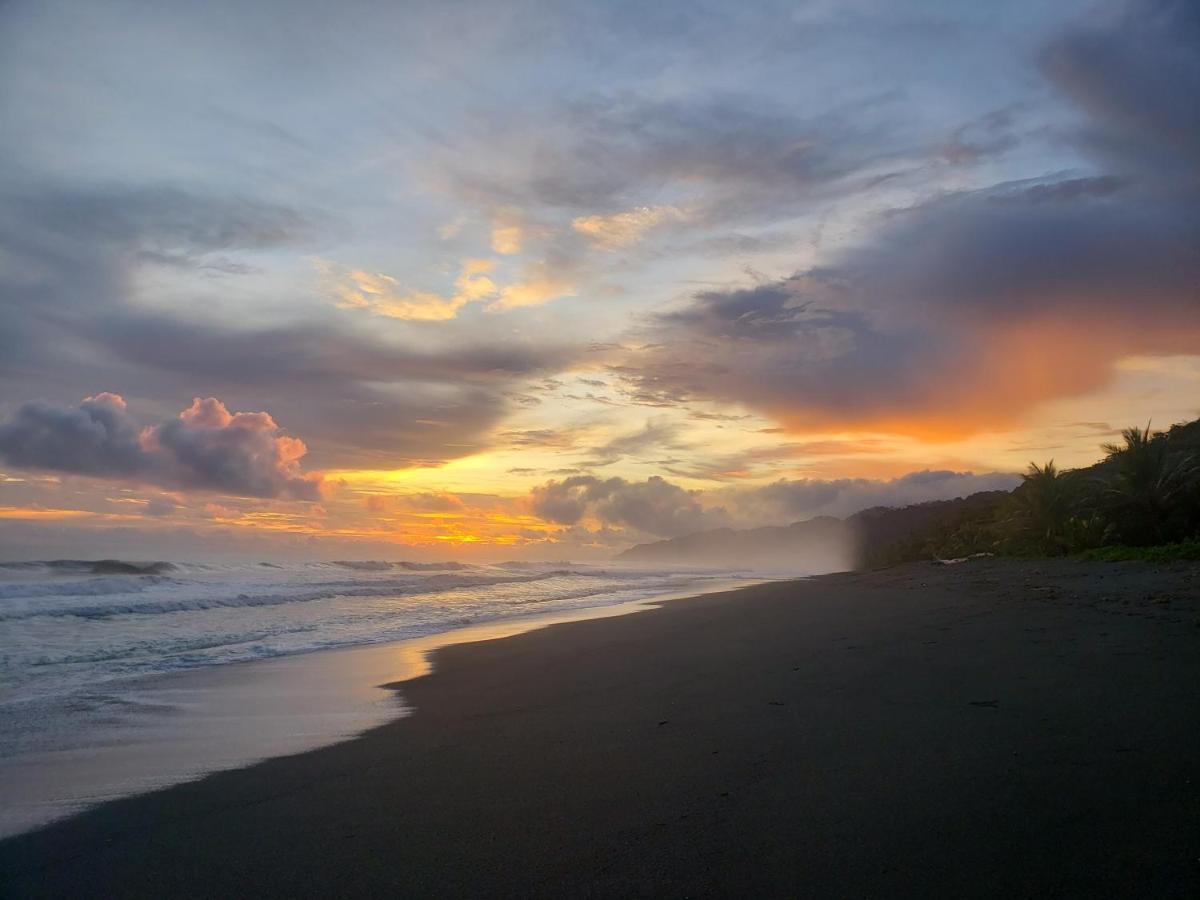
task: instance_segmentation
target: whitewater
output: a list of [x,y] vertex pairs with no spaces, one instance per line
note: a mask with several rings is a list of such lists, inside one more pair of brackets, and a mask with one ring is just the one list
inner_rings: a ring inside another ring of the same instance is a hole
[[63,560],[0,564],[0,702],[26,701],[94,688],[101,683],[181,669],[217,665],[342,646],[403,639],[510,616],[622,602],[697,587],[723,575],[711,572],[646,570],[516,562],[493,565],[367,561],[334,561],[281,565],[266,563],[235,565]]
[[378,688],[398,673],[396,646],[434,646],[444,636],[486,631],[491,624],[604,613],[604,609],[662,597],[705,593],[748,579],[745,573],[691,569],[644,569],[559,563],[474,564],[352,560],[291,563],[204,564],[200,563],[58,560],[0,563],[0,808],[0,835],[35,827],[95,803],[281,753],[295,752],[352,735],[402,713],[395,694]]

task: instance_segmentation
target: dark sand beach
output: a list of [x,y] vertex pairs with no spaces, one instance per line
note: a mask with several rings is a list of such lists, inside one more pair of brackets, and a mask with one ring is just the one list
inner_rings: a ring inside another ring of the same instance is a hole
[[351,741],[107,805],[0,845],[0,887],[4,896],[794,896],[831,897],[1200,896],[1200,567],[981,560],[945,568],[928,564],[774,584],[673,602],[648,613],[571,624],[437,652],[434,673],[398,686],[416,713]]

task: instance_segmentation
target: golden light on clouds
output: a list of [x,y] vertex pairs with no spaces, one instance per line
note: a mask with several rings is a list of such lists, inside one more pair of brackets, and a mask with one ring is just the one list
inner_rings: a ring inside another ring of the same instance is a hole
[[497,300],[487,306],[489,313],[539,305],[575,295],[575,288],[571,281],[547,263],[541,262],[526,267],[521,280],[504,288]]
[[524,232],[517,210],[505,209],[498,212],[493,220],[491,235],[491,246],[494,252],[504,255],[513,255],[521,252]]
[[0,506],[0,519],[35,520],[45,520],[49,521],[70,519],[95,518],[99,514],[86,510],[72,509],[29,507]]
[[574,218],[572,226],[576,232],[589,238],[599,247],[606,250],[616,250],[636,243],[649,231],[671,221],[684,219],[684,213],[676,207],[670,206],[648,207],[644,206],[623,212],[605,215],[593,215]]
[[[1081,467],[1124,425],[1165,427],[1200,416],[1200,308],[1194,99],[1184,87],[1198,62],[1191,2],[1120,1],[1103,15],[1021,3],[989,23],[944,3],[944,22],[987,43],[988,78],[976,78],[980,45],[952,41],[934,54],[901,22],[878,21],[862,29],[823,8],[798,24],[829,20],[820,54],[784,52],[760,39],[800,21],[773,3],[673,29],[655,28],[633,7],[614,18],[576,4],[509,5],[501,16],[468,16],[446,4],[368,4],[349,18],[291,10],[327,51],[353,45],[355,59],[297,87],[294,52],[267,52],[249,80],[229,77],[230,46],[196,4],[169,4],[190,65],[159,67],[151,84],[139,67],[156,32],[118,11],[97,46],[59,38],[89,24],[62,4],[12,22],[27,53],[7,73],[19,123],[4,159],[22,188],[0,207],[4,286],[13,295],[0,334],[20,355],[0,376],[0,544],[38,546],[51,558],[100,547],[100,531],[138,552],[160,538],[177,552],[206,530],[213,546],[235,548],[259,530],[296,554],[319,546],[318,537],[471,548],[545,541],[643,540],[609,519],[601,536],[536,516],[532,496],[552,480],[645,501],[682,494],[717,508],[714,492],[745,495],[785,481],[886,481],[929,470],[1018,473],[1032,460]],[[114,85],[136,88],[116,142],[104,119],[77,113],[106,107]],[[44,85],[61,86],[61,116],[45,116]],[[202,82],[212,102],[181,110],[177,101]],[[954,102],[922,103],[930,83],[948,86]],[[697,46],[722,45],[720,70]],[[59,120],[80,123],[63,142]]]
[[381,273],[372,273],[361,270],[345,270],[321,259],[316,264],[340,308],[366,311],[383,317],[416,321],[443,321],[455,318],[463,307],[470,303],[483,301],[498,294],[499,289],[490,276],[496,263],[485,259],[465,259],[454,282],[455,292],[448,296],[426,291],[405,291],[394,277]]
[[[896,391],[875,398],[865,394],[860,403],[831,406],[818,394],[811,403],[799,395],[764,410],[795,436],[839,428],[904,436],[932,446],[966,441],[978,434],[1019,431],[1043,405],[1063,401],[1078,402],[1108,390],[1132,363],[1126,362],[1133,332],[1140,347],[1161,354],[1179,353],[1200,345],[1200,333],[1151,321],[1096,321],[1083,329],[1075,318],[1048,315],[993,326],[986,332],[966,338],[959,349],[899,382]],[[1165,363],[1144,363],[1164,377],[1170,371]],[[1143,356],[1136,359],[1149,360],[1164,358]],[[1178,372],[1187,367],[1176,363]]]
[[[339,308],[364,311],[384,317],[417,321],[443,321],[455,318],[462,307],[473,298],[460,292],[448,297],[426,291],[409,291],[404,289],[393,276],[382,273],[374,273],[363,270],[347,270],[320,259],[316,264]],[[469,287],[475,290],[482,286],[477,283],[481,276],[468,274],[465,268],[459,280],[467,279]]]
[[445,295],[430,291],[405,289],[392,275],[344,268],[325,260],[315,260],[315,265],[327,290],[335,299],[336,306],[343,309],[367,312],[373,315],[401,320],[434,322],[452,320],[470,303],[484,303],[487,311],[495,312],[540,305],[575,294],[575,288],[569,278],[545,262],[534,262],[524,267],[518,280],[502,286],[493,279],[496,261],[479,258],[469,258],[462,261],[452,294]]

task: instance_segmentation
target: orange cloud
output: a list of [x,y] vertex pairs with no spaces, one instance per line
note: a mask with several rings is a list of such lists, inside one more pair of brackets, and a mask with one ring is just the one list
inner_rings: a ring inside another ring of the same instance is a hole
[[647,207],[643,206],[625,212],[603,215],[594,215],[575,218],[572,223],[573,230],[591,239],[598,247],[607,250],[616,250],[636,243],[649,231],[662,225],[669,221],[682,219],[685,213],[672,206]]
[[491,237],[491,245],[494,252],[504,255],[513,255],[521,252],[524,235],[524,230],[517,211],[510,208],[506,208],[497,212],[493,219]]
[[35,520],[60,520],[94,518],[101,515],[90,511],[74,509],[63,509],[32,507],[0,506],[0,519]]
[[321,476],[301,472],[300,461],[307,449],[303,441],[285,434],[267,412],[231,413],[218,398],[197,398],[176,417],[144,428],[132,417],[122,396],[104,392],[88,397],[76,407],[61,407],[38,401],[22,404],[8,421],[0,423],[0,457],[19,467],[174,488],[188,488],[249,496],[315,500],[322,492]]
[[466,259],[454,284],[455,291],[450,297],[427,291],[405,291],[391,275],[356,270],[341,270],[330,262],[318,261],[318,269],[323,275],[340,308],[362,310],[384,317],[416,321],[443,321],[455,318],[463,307],[470,303],[484,300],[499,293],[489,274],[495,266],[490,260]]
[[1200,345],[1200,328],[1189,328],[1180,324],[1110,317],[1104,321],[1089,321],[1082,315],[1065,317],[1060,314],[997,325],[970,337],[970,358],[950,357],[939,365],[931,363],[903,404],[866,404],[841,410],[805,403],[801,396],[786,408],[775,408],[769,411],[796,434],[822,429],[846,428],[903,435],[931,443],[959,440],[981,432],[1006,430],[1020,426],[1029,410],[1049,401],[1086,395],[1106,387],[1113,379],[1121,359],[1138,353],[1171,354],[1194,352]]
[[565,276],[546,263],[542,262],[528,266],[521,280],[502,289],[498,299],[488,305],[488,312],[499,312],[524,307],[540,305],[575,294],[575,288]]

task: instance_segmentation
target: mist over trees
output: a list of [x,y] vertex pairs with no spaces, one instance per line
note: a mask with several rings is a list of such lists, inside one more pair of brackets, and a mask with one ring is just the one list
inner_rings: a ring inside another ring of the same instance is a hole
[[864,561],[868,564],[883,564],[921,558],[959,558],[979,553],[1019,556],[1058,556],[1085,554],[1101,558],[1137,558],[1200,557],[1200,419],[1155,433],[1149,426],[1125,428],[1119,441],[1101,446],[1106,456],[1093,466],[1063,472],[1052,461],[1030,464],[1016,490],[960,514],[955,521],[948,516],[925,531],[888,545],[864,547]]
[[724,528],[637,546],[620,555],[625,561],[742,567],[759,570],[815,573],[853,568],[870,568],[917,560],[954,560],[979,555],[1050,557],[1084,554],[1098,559],[1200,559],[1200,419],[1156,433],[1149,427],[1124,429],[1119,442],[1103,445],[1104,459],[1089,467],[1064,472],[1051,461],[1030,464],[1014,491],[986,491],[951,500],[933,501],[901,507],[872,507],[843,519],[820,517],[784,526],[744,530]]

